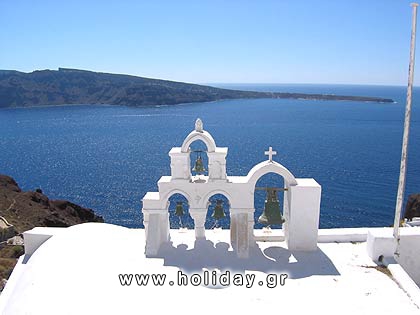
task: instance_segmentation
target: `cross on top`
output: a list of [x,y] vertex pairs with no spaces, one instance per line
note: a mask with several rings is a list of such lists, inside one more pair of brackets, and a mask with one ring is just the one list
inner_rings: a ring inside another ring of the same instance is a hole
[[277,153],[275,150],[274,152],[271,146],[270,146],[268,151],[264,151],[266,152],[263,154],[268,155],[270,163],[271,162],[273,161],[272,157],[273,159],[273,155],[277,155]]

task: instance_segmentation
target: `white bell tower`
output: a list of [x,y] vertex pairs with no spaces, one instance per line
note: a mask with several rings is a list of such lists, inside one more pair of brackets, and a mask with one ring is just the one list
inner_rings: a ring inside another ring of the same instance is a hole
[[[204,225],[206,217],[209,198],[215,194],[222,194],[229,200],[231,221],[231,245],[239,257],[246,258],[249,254],[249,248],[255,245],[254,228],[254,193],[258,179],[268,173],[275,173],[283,177],[285,186],[283,212],[285,220],[283,227],[285,239],[290,250],[298,250],[311,251],[317,249],[317,245],[321,192],[321,186],[312,178],[298,179],[284,166],[274,161],[273,157],[277,154],[271,146],[265,153],[269,159],[254,166],[246,176],[227,176],[226,169],[226,159],[228,148],[218,147],[210,133],[204,130],[202,121],[197,118],[194,130],[188,134],[181,147],[175,147],[170,150],[169,155],[171,159],[171,176],[162,176],[158,183],[159,192],[148,192],[143,199],[143,208],[144,222],[146,233],[146,255],[151,256],[157,255],[161,245],[170,240],[168,201],[172,195],[178,193],[183,195],[188,201],[191,216],[194,221],[195,238],[206,238]],[[190,156],[191,152],[190,145],[197,140],[203,141],[207,147],[208,163],[208,176],[200,175],[193,176],[190,169],[191,163]]]

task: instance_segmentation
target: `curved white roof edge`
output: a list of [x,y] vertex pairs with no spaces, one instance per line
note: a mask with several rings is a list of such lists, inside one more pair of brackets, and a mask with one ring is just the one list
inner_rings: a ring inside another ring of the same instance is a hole
[[216,144],[214,139],[213,138],[210,133],[204,130],[202,132],[194,130],[186,137],[183,143],[181,148],[181,152],[186,153],[187,153],[191,144],[192,143],[197,140],[201,140],[202,141],[206,144],[208,153],[209,152],[215,152],[216,148]]
[[285,181],[289,186],[293,186],[297,185],[296,179],[292,173],[285,167],[279,163],[272,161],[264,161],[254,166],[252,169],[251,169],[246,177],[246,182],[251,183],[255,185],[259,178],[268,173],[275,173],[283,177]]

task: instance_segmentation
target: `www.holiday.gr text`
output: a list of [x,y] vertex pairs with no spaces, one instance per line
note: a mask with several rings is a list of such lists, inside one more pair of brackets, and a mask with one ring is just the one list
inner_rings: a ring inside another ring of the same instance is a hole
[[164,286],[165,284],[169,284],[169,286],[186,286],[190,285],[195,286],[218,286],[225,287],[233,285],[234,286],[243,286],[247,288],[251,288],[255,285],[262,286],[266,286],[269,288],[274,288],[278,286],[284,286],[288,275],[283,273],[279,274],[266,274],[265,281],[261,280],[256,282],[256,275],[251,273],[244,274],[240,273],[231,273],[229,270],[222,273],[218,273],[215,271],[209,271],[205,270],[202,274],[194,273],[190,275],[186,274],[181,271],[177,271],[177,276],[175,280],[168,280],[166,274],[120,274],[118,275],[121,286],[132,286],[130,285],[145,286],[151,285],[156,286]]

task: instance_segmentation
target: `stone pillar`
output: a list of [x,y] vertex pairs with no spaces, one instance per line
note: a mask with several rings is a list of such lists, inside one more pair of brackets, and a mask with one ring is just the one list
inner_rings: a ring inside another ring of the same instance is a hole
[[239,258],[249,258],[249,250],[250,246],[254,244],[253,229],[254,223],[252,218],[254,209],[230,209],[231,217],[231,244],[234,250],[236,251]]
[[285,230],[285,236],[288,247],[289,250],[304,251],[313,251],[317,250],[317,245],[319,221],[321,194],[321,187],[314,179],[310,178],[311,179],[297,179],[297,185],[289,187],[288,200],[290,197],[288,211],[285,211],[285,218],[287,222],[287,226]]
[[226,168],[226,157],[228,149],[226,148],[216,148],[216,152],[207,152],[208,160],[208,167],[209,181],[220,180],[225,180],[227,179]]
[[205,223],[207,211],[207,209],[199,209],[195,208],[195,209],[190,208],[190,214],[194,221],[195,233],[195,235],[196,239],[205,238]]
[[171,175],[173,180],[181,179],[188,180],[191,178],[190,159],[190,153],[188,152],[181,152],[181,148],[177,147],[175,147],[170,150],[169,155],[171,159]]
[[158,252],[161,245],[169,240],[169,227],[168,229],[169,214],[167,210],[147,210],[143,209],[144,220],[143,221],[145,227],[146,239],[146,245],[145,252],[146,256],[156,256]]

